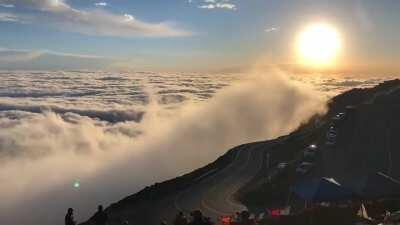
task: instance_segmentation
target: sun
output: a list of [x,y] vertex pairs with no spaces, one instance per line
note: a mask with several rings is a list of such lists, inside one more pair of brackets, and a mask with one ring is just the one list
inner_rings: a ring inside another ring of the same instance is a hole
[[334,26],[327,24],[322,23],[318,24],[313,24],[308,26],[298,35],[296,44],[297,52],[298,59],[300,63],[304,65],[321,67],[324,66],[328,66],[334,64],[335,60],[338,55],[342,45],[340,36],[338,32]]

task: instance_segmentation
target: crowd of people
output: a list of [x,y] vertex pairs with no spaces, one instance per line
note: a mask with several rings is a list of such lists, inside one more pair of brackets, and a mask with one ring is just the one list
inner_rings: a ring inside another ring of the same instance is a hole
[[[199,210],[195,210],[190,213],[190,217],[192,217],[189,219],[185,216],[183,212],[179,212],[176,216],[173,222],[173,225],[214,225],[210,217],[205,217],[201,211]],[[167,225],[167,222],[162,220],[161,225]]]
[[[176,216],[173,222],[173,225],[212,225],[216,224],[212,221],[210,217],[208,217],[204,216],[202,212],[200,210],[196,210],[190,213],[190,215],[191,219],[189,219],[185,216],[183,212],[179,212]],[[241,212],[237,212],[234,216],[230,217],[222,217],[221,216],[220,221],[216,221],[220,224],[241,225],[257,225],[256,219],[250,218],[250,213],[247,211],[243,211]],[[167,225],[167,221],[163,221],[162,220],[161,225]],[[228,219],[228,221],[224,220]]]
[[[172,222],[172,225],[215,225],[211,218],[204,216],[201,210],[195,210],[190,213],[190,217],[187,217],[183,212],[179,212],[176,216]],[[217,224],[227,225],[225,224],[234,225],[257,225],[257,221],[250,217],[250,213],[247,211],[241,211],[243,212],[238,212],[233,216],[225,217],[221,217]],[[108,221],[108,217],[106,213],[103,209],[103,205],[99,205],[97,211],[94,215],[90,220],[93,225],[106,225],[107,221]],[[67,212],[65,216],[65,225],[78,225],[74,217],[74,212],[73,208],[68,208]],[[168,225],[167,221],[161,221],[161,225]]]

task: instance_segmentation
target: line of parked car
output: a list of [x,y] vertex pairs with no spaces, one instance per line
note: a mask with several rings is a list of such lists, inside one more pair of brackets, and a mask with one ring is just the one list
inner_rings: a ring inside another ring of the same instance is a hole
[[337,132],[335,126],[332,124],[329,128],[326,134],[326,145],[331,146],[335,145],[336,144]]
[[[301,161],[298,165],[295,170],[296,174],[304,175],[310,172],[315,166],[315,162],[320,152],[319,147],[315,144],[311,144],[305,148],[303,152],[301,157]],[[342,121],[346,118],[346,113],[340,112],[331,118],[330,125],[326,133],[325,144],[329,146],[335,145],[337,140],[337,133],[336,124]],[[281,162],[270,172],[267,179],[270,181],[287,169],[291,163],[285,162]],[[297,160],[292,161],[295,163]]]
[[306,174],[312,170],[315,164],[315,161],[317,157],[318,153],[318,146],[315,144],[311,144],[304,150],[302,158],[302,162],[300,163],[296,169],[296,173],[302,175]]
[[332,117],[332,121],[326,134],[326,139],[325,144],[329,146],[334,146],[336,143],[337,139],[337,135],[336,124],[337,124],[341,121],[343,121],[346,117],[346,113],[342,112],[339,113]]
[[[311,144],[304,150],[303,155],[302,161],[298,166],[296,169],[296,173],[301,175],[305,175],[313,169],[315,165],[315,161],[319,152],[318,150],[318,146],[314,144]],[[337,139],[337,135],[336,124],[345,119],[346,117],[346,113],[342,112],[339,113],[332,117],[332,120],[327,132],[326,133],[326,140],[325,144],[329,146],[332,146],[336,144]]]
[[[303,175],[307,173],[313,169],[315,162],[316,159],[318,155],[318,146],[315,144],[311,144],[306,148],[302,154],[301,159],[302,162],[296,167],[295,172],[298,174]],[[295,160],[291,162],[282,162],[277,165],[273,170],[270,170],[267,178],[267,182],[272,180],[276,177],[281,174],[287,169],[289,168],[290,164],[294,163],[297,161]]]

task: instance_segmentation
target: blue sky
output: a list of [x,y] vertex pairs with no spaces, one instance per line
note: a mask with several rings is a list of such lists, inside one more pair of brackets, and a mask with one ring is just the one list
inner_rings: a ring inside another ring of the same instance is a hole
[[177,70],[232,70],[248,67],[260,58],[264,58],[267,64],[283,65],[295,63],[292,56],[294,38],[304,25],[321,21],[335,25],[345,38],[346,44],[344,61],[348,63],[342,67],[362,67],[373,64],[376,68],[391,69],[396,67],[395,62],[399,59],[400,51],[400,29],[398,29],[400,2],[396,0],[337,0],[222,0],[91,0],[0,0],[0,69],[94,69],[111,68]]

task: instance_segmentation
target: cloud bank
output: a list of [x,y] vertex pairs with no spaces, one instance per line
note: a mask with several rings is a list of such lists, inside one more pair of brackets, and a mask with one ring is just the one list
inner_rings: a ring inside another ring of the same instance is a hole
[[[0,112],[0,178],[3,182],[0,191],[4,197],[0,203],[0,216],[5,224],[14,225],[44,224],[45,225],[56,224],[61,220],[66,208],[75,207],[78,220],[86,219],[99,203],[108,204],[136,191],[151,183],[173,177],[188,172],[213,160],[229,148],[241,143],[271,138],[288,133],[313,115],[324,111],[324,99],[319,98],[317,94],[277,73],[265,74],[256,74],[221,90],[212,98],[205,101],[196,103],[188,102],[169,112],[159,104],[155,90],[148,84],[149,103],[145,105],[145,114],[140,122],[130,121],[111,123],[70,112],[62,114],[49,111],[37,113],[16,109]],[[77,180],[81,181],[81,187],[77,189],[72,187],[72,183]],[[177,83],[173,76],[169,82]],[[154,81],[153,85],[160,85]]]
[[[12,22],[31,23],[46,24],[55,28],[89,35],[125,37],[134,37],[138,36],[151,37],[166,37],[187,36],[192,34],[182,29],[178,28],[176,24],[170,22],[150,23],[139,20],[126,20],[125,15],[118,15],[101,9],[87,10],[82,10],[74,8],[62,0],[32,0],[28,1],[22,0],[0,0],[0,4],[4,6],[12,6],[16,9],[6,15],[0,16],[0,20],[5,21]],[[106,6],[102,3],[98,3],[102,6]]]

